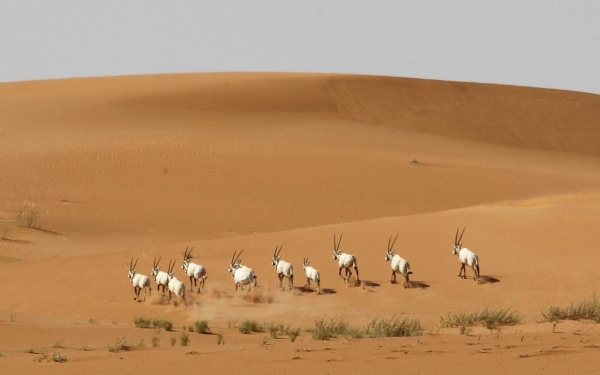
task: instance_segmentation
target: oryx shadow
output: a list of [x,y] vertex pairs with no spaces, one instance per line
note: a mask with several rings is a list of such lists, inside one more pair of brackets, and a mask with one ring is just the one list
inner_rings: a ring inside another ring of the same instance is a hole
[[430,287],[430,285],[420,281],[409,281],[408,284],[409,288],[414,289],[425,289]]
[[[315,293],[316,295],[316,289],[308,288],[307,288],[303,286],[299,287],[296,287],[294,288],[304,294],[310,294]],[[333,289],[321,289],[321,294],[336,294],[337,292]]]
[[482,275],[481,274],[479,283],[482,284],[491,284],[496,283],[501,281],[497,278],[492,276],[484,275]]
[[359,286],[372,287],[380,287],[381,285],[382,284],[370,281],[363,280]]

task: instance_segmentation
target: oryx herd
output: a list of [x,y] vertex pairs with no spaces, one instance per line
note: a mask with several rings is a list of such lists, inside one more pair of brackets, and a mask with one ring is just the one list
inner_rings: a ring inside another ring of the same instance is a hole
[[[166,272],[160,270],[160,259],[155,258],[151,270],[151,275],[156,282],[158,292],[162,286],[162,293],[168,292],[169,302],[174,293],[180,301],[185,301],[186,289],[183,282],[176,278],[173,271],[176,261],[170,261]],[[257,285],[257,276],[252,269],[242,264],[240,257],[244,249],[239,252],[235,251],[232,257],[228,270],[233,277],[236,292],[240,287],[243,291],[247,286],[249,292],[252,287]],[[480,282],[480,273],[478,256],[468,249],[462,246],[462,238],[466,228],[464,228],[459,237],[459,228],[456,233],[453,250],[453,254],[458,256],[461,266],[458,276],[466,280],[466,268],[467,264],[473,271],[475,281]],[[392,284],[396,284],[396,273],[400,273],[404,278],[403,288],[410,288],[410,275],[413,273],[409,263],[399,255],[394,253],[394,245],[398,236],[397,234],[393,241],[390,235],[384,260],[391,263],[392,273],[390,280]],[[193,246],[190,250],[186,247],[181,268],[189,278],[190,284],[189,293],[196,286],[196,294],[204,290],[205,281],[208,277],[206,269],[202,265],[191,262]],[[356,282],[360,282],[357,260],[354,255],[345,253],[340,250],[340,245],[342,238],[343,232],[337,241],[334,233],[333,259],[338,261],[339,271],[338,275],[347,283],[352,275],[351,267],[356,273]],[[294,273],[292,264],[281,259],[280,255],[283,246],[276,246],[272,259],[271,265],[275,268],[279,281],[278,290],[285,290],[282,284],[284,278],[288,278],[288,290],[294,290]],[[151,295],[150,277],[136,273],[137,259],[134,264],[132,257],[129,267],[128,277],[134,286],[135,301],[140,301],[139,295],[142,289],[144,290],[144,300],[146,300],[146,291]],[[303,266],[307,279],[304,288],[310,289],[311,280],[316,284],[317,294],[321,294],[320,275],[318,270],[309,265],[309,258],[303,258]],[[342,277],[342,269],[346,271]]]

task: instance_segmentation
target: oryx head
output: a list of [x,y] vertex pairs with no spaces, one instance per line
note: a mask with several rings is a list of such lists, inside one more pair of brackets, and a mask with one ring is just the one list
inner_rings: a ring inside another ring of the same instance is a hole
[[174,276],[174,272],[173,269],[176,264],[176,261],[171,261],[170,259],[169,264],[167,271],[168,277],[170,281]]
[[134,258],[132,258],[130,263],[128,264],[129,266],[128,278],[131,279],[132,282],[135,275],[136,271],[136,266],[139,259],[139,257],[134,264],[133,259]]
[[192,247],[188,252],[188,248],[186,245],[186,251],[185,249],[182,265],[182,270],[187,271],[189,264],[190,260],[192,259],[191,254],[192,251],[194,247]]
[[465,229],[466,231],[466,226],[461,233],[459,238],[459,235],[458,237],[459,227],[457,230],[455,237],[455,242],[453,250],[453,254],[456,255],[458,255],[458,253],[462,247],[462,242],[461,242]]
[[237,256],[236,257],[237,250],[238,249],[236,249],[232,257],[230,265],[228,269],[228,273],[229,271],[232,275],[235,274],[235,271],[240,268],[241,264],[241,260],[239,260],[239,257],[244,250],[243,248]]
[[154,259],[153,266],[151,270],[151,276],[156,277],[159,271],[160,267],[159,268],[159,263],[161,259],[160,257],[157,262],[156,258],[155,257]]
[[276,246],[276,248],[274,252],[272,262],[272,266],[277,266],[277,265],[280,260],[280,254],[282,247],[283,246],[279,247]]
[[306,259],[303,259],[303,269],[306,270],[306,269],[309,265],[310,262],[309,262],[308,258],[304,258]]
[[394,239],[392,243],[392,237],[391,234],[388,243],[388,249],[384,260],[387,261],[391,261],[393,257],[394,253],[393,247],[395,243],[398,236],[398,234]]
[[334,233],[334,252],[333,259],[336,261],[341,254],[341,250],[340,252],[339,248],[343,234],[343,231],[340,236],[339,240],[336,245],[336,237]]

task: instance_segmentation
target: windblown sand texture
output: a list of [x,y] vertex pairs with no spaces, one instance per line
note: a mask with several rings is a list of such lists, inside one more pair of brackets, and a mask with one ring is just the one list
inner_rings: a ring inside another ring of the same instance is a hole
[[[489,374],[538,374],[593,373],[600,367],[600,328],[591,322],[537,323],[544,308],[592,298],[600,285],[599,259],[600,229],[600,97],[592,94],[507,86],[382,77],[312,74],[258,74],[226,73],[90,78],[0,84],[0,217],[15,219],[24,201],[34,202],[40,211],[37,230],[12,226],[6,240],[0,241],[0,374],[184,373],[195,367],[205,373],[228,370],[235,364],[255,374],[355,373],[410,374],[468,373]],[[406,338],[313,340],[307,332],[294,341],[270,338],[268,332],[243,335],[233,326],[246,319],[310,328],[322,316],[343,316],[355,326],[396,315],[420,318],[426,335]],[[154,257],[162,257],[162,269],[175,259],[175,275],[190,288],[180,264],[186,246],[194,246],[194,260],[208,269],[207,290],[201,294],[189,293],[187,304],[165,303],[152,280],[153,294],[146,302],[135,303],[127,274],[129,259],[139,257],[138,272],[149,276]],[[493,331],[476,326],[468,336],[456,329],[436,329],[440,317],[452,312],[469,312],[485,308],[513,308],[523,316],[523,323]],[[303,257],[321,272],[323,295],[301,289],[280,292],[271,257],[277,245],[284,245],[280,257],[294,265],[296,287],[304,286]],[[484,280],[497,280],[480,284],[456,277],[461,264],[451,251],[457,227],[467,227],[462,243],[479,255]],[[391,268],[384,260],[388,237],[398,233],[395,251],[410,262],[414,289],[390,284]],[[333,235],[344,233],[340,250],[356,255],[363,286],[344,285],[333,257]],[[227,268],[234,250],[244,248],[243,261],[257,273],[259,289],[236,292]],[[222,332],[226,345],[217,345],[216,335],[190,334],[190,346],[180,347],[181,326],[208,319],[212,333]],[[132,326],[136,316],[172,319],[175,332],[157,332]],[[122,336],[135,347],[129,352],[110,353],[106,348]],[[41,355],[27,352],[65,354],[67,363],[36,362]],[[160,347],[150,346],[153,334],[160,337]],[[175,348],[168,341],[177,336]]]

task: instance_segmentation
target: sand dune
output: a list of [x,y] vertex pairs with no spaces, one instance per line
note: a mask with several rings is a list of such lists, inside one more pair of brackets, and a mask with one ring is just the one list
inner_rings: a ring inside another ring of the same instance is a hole
[[[23,201],[33,201],[40,210],[40,229],[11,227],[0,245],[0,271],[4,280],[0,310],[0,367],[12,373],[28,373],[42,366],[46,372],[152,371],[157,366],[174,369],[199,361],[218,371],[232,354],[261,373],[275,373],[290,364],[294,373],[318,366],[334,371],[378,369],[380,373],[397,373],[395,365],[416,373],[435,373],[449,365],[456,372],[478,365],[488,373],[503,373],[507,367],[517,373],[564,373],[565,369],[597,362],[594,344],[600,337],[598,326],[585,323],[537,324],[542,308],[591,298],[598,284],[596,219],[600,213],[599,96],[580,93],[493,85],[379,77],[308,74],[248,74],[236,73],[113,77],[0,84],[0,111],[3,115],[0,132],[0,216],[15,219]],[[341,315],[359,327],[374,317],[418,316],[428,335],[416,338],[315,341],[304,333],[301,341],[263,340],[264,334],[242,335],[228,325],[247,319],[311,327],[316,318]],[[145,303],[135,303],[125,264],[132,257],[139,258],[138,271],[149,275],[153,259],[161,256],[164,269],[171,258],[177,261],[176,276],[190,286],[180,267],[185,246],[195,246],[196,259],[208,269],[207,290],[178,306],[166,303],[153,284],[153,294]],[[459,335],[456,329],[438,330],[439,317],[453,311],[472,311],[485,308],[515,308],[523,317],[523,323],[497,332],[475,327],[472,336]],[[280,293],[270,257],[276,245],[283,245],[282,258],[294,264],[298,288],[305,283],[300,261],[306,256],[321,271],[324,296],[300,289]],[[456,228],[466,226],[464,245],[480,254],[482,275],[497,282],[479,284],[458,278],[459,263],[451,247]],[[389,235],[400,233],[395,249],[412,264],[414,289],[390,284],[391,268],[383,259]],[[332,256],[332,235],[344,232],[341,249],[357,256],[363,286],[344,285]],[[243,260],[259,274],[259,289],[235,294],[232,278],[226,271],[233,250],[244,248]],[[217,346],[215,336],[193,335],[191,347],[170,347],[169,339],[199,318],[225,334],[226,346]],[[161,348],[150,348],[153,331],[132,328],[134,317],[167,317],[175,323],[176,333],[161,333]],[[145,339],[145,346],[122,355],[107,353],[105,347],[124,335],[134,344]],[[42,354],[23,353],[30,347],[40,352],[64,351],[70,359],[68,365],[32,362]],[[447,362],[458,354],[468,355],[473,364]],[[66,348],[51,348],[61,338]]]

